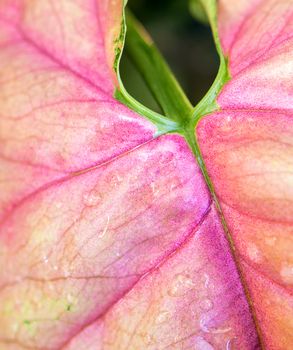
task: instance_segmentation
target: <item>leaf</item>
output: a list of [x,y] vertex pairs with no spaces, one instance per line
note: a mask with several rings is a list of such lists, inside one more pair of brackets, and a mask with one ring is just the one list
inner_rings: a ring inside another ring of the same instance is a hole
[[[158,341],[164,346],[189,342],[207,347],[210,342],[225,346],[236,336],[237,342],[247,348],[256,342],[256,336],[241,285],[206,185],[187,145],[180,135],[163,135],[154,139],[155,128],[112,98],[116,85],[112,69],[119,39],[110,47],[114,35],[107,30],[108,23],[120,23],[122,3],[116,3],[117,18],[108,18],[105,13],[116,14],[107,9],[113,2],[78,1],[24,2],[5,1],[1,3],[1,240],[0,263],[1,268],[0,321],[0,345],[6,349],[86,349],[103,347],[116,348],[124,345],[130,348],[156,347]],[[152,323],[147,323],[140,332],[129,334],[123,330],[130,324],[137,328],[145,308],[151,308]],[[168,321],[163,328],[166,307],[169,313],[178,317],[177,323]],[[163,295],[157,287],[159,283],[166,288]],[[154,338],[156,331],[152,327],[160,329],[159,339]],[[215,236],[218,242],[210,248]]]
[[[123,41],[120,34],[123,1],[24,1],[2,0],[0,4],[0,86],[1,190],[0,257],[0,346],[6,349],[175,349],[187,348],[210,349],[253,349],[258,347],[257,334],[230,247],[223,230],[216,205],[190,149],[182,136],[165,133],[176,125],[147,110],[134,101],[140,112],[162,127],[158,131],[151,123],[124,106],[112,97],[119,84],[115,72]],[[211,143],[204,139],[221,113],[227,118],[224,110],[203,118],[197,129],[206,162],[217,192],[218,173],[213,170]],[[234,78],[232,69],[232,78],[218,98],[218,104],[227,97]],[[250,203],[244,198],[241,204],[246,208]],[[266,329],[269,316],[263,322]],[[254,270],[246,278],[254,277]],[[279,118],[281,131],[284,126]]]
[[293,343],[293,302],[292,293],[293,277],[292,202],[293,198],[292,183],[292,138],[293,134],[292,113],[292,66],[292,43],[293,9],[291,1],[244,1],[232,3],[224,0],[219,3],[219,31],[224,53],[228,57],[231,80],[224,88],[216,100],[221,110],[202,119],[197,128],[198,139],[207,170],[212,182],[235,246],[239,264],[248,288],[263,343],[266,349],[290,349]]

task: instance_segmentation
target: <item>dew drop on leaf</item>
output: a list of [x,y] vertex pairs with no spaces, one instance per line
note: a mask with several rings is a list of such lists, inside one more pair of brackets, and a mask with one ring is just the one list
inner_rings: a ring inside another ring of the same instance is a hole
[[207,288],[208,288],[210,283],[210,279],[209,275],[205,273],[203,276],[204,287]]
[[169,295],[175,297],[181,296],[183,295],[194,287],[194,284],[192,280],[188,275],[182,274],[176,274],[171,285],[171,287],[168,292]]
[[214,347],[202,337],[196,337],[195,340],[195,346],[194,350],[214,350]]
[[160,191],[159,190],[154,182],[153,181],[150,185],[152,193],[154,197],[157,197]]
[[153,339],[151,335],[149,334],[144,334],[143,336],[143,340],[146,345],[150,345],[153,341]]
[[210,322],[204,314],[200,319],[199,323],[200,327],[201,330],[206,333],[219,334],[228,333],[230,330],[231,332],[231,327],[219,325],[220,326],[210,325],[209,322]]
[[83,199],[84,204],[87,206],[93,206],[97,205],[100,201],[101,199],[101,195],[95,190],[93,190],[89,192],[84,194]]
[[200,302],[200,306],[202,310],[208,311],[212,309],[213,307],[213,302],[209,299],[204,299]]
[[160,312],[156,318],[155,322],[156,324],[160,324],[164,323],[169,319],[170,313],[167,311],[164,311]]
[[228,340],[226,344],[226,350],[234,350],[234,349],[236,350],[235,345],[234,347],[235,343],[235,339],[237,338],[232,338]]

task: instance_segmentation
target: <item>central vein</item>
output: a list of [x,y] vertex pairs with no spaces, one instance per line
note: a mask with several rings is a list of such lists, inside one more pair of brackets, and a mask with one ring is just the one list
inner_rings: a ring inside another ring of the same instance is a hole
[[[243,280],[239,262],[235,253],[235,248],[225,221],[221,208],[205,166],[197,141],[195,131],[197,124],[202,117],[219,109],[216,99],[225,83],[230,79],[228,69],[227,61],[222,52],[216,24],[216,2],[213,0],[204,0],[203,4],[210,22],[216,48],[220,58],[220,64],[218,72],[214,82],[206,94],[197,105],[193,107],[162,56],[140,23],[127,11],[126,18],[127,35],[125,48],[135,65],[147,84],[151,92],[163,111],[164,116],[149,109],[137,101],[126,91],[121,80],[119,72],[119,61],[121,57],[121,52],[117,56],[117,74],[119,82],[119,89],[115,92],[115,97],[135,111],[147,118],[157,126],[158,134],[177,133],[181,134],[185,139],[193,153],[196,159],[204,177],[219,213],[226,236],[230,245],[233,258],[238,269],[240,278],[249,304],[251,305],[251,300],[245,284]],[[259,329],[253,312],[252,313],[258,333]]]
[[139,72],[147,84],[151,92],[163,111],[164,115],[155,112],[150,110],[131,97],[126,90],[117,71],[120,87],[116,92],[116,98],[121,101],[132,109],[145,116],[156,125],[160,134],[175,132],[181,134],[186,140],[195,156],[202,171],[209,188],[213,192],[210,180],[207,174],[196,139],[194,131],[197,123],[202,116],[218,109],[216,102],[216,98],[225,82],[229,79],[226,62],[220,52],[220,67],[216,78],[212,86],[200,102],[194,108],[174,76],[168,65],[153,42],[140,23],[135,19],[131,13],[126,11],[126,20],[127,34],[125,48],[126,52],[131,58]]

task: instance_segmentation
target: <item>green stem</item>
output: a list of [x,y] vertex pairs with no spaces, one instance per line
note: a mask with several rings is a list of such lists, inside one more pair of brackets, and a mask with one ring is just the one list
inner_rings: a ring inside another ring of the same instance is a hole
[[193,129],[202,116],[215,111],[219,108],[216,101],[216,98],[220,92],[224,84],[230,79],[227,67],[227,63],[225,58],[222,55],[220,58],[220,66],[215,80],[210,88],[206,94],[198,104],[194,107],[192,117],[191,117]]
[[[122,52],[124,48],[125,42],[126,23],[125,12],[123,12],[123,18],[121,28],[121,33],[116,43],[114,69],[117,75],[117,78],[119,83],[119,87],[115,89],[114,97],[133,110],[150,120],[157,128],[157,136],[162,134],[176,132],[180,132],[181,126],[175,119],[169,118],[154,111],[153,111],[139,102],[128,93],[124,86],[120,75],[119,68],[121,57]],[[130,37],[131,27],[134,34],[139,30],[135,28],[140,24],[131,22],[129,25],[129,32],[127,32],[127,37]],[[136,37],[139,35],[137,33]],[[142,57],[142,62],[144,59]]]
[[187,142],[191,150],[195,157],[202,172],[206,182],[212,194],[214,195],[214,190],[210,179],[208,174],[204,163],[203,160],[199,146],[195,137],[194,128],[190,128],[190,126],[188,126],[183,132],[182,134]]
[[219,94],[223,86],[230,78],[228,67],[228,63],[222,51],[221,45],[218,32],[217,23],[217,1],[213,0],[191,0],[193,4],[200,5],[204,9],[209,21],[211,28],[214,40],[215,45],[220,59],[220,64],[218,72],[214,82],[206,94],[202,99],[195,107],[193,111],[192,122],[192,126],[194,127],[202,116],[209,113],[213,112],[219,108],[216,102],[216,98]]
[[[195,135],[195,128],[201,117],[218,109],[216,98],[225,83],[230,79],[228,69],[227,61],[222,52],[216,24],[217,11],[216,10],[217,4],[216,0],[197,0],[201,3],[205,10],[211,26],[215,43],[220,59],[220,66],[216,79],[207,93],[199,103],[193,108],[162,57],[157,49],[151,40],[144,31],[142,26],[128,13],[127,18],[127,25],[128,29],[127,34],[126,47],[136,66],[143,76],[155,98],[161,106],[165,116],[156,113],[143,106],[128,94],[123,85],[119,73],[119,68],[117,71],[119,83],[119,89],[116,93],[117,97],[131,108],[137,111],[155,123],[161,133],[166,132],[175,132],[179,133],[184,137],[193,153],[200,167],[216,206],[224,229],[231,248],[232,255],[239,272],[239,275],[251,308],[257,330],[260,335],[260,333],[253,306],[252,306],[249,293],[242,277],[239,261],[235,253],[235,248],[218,200],[204,163]],[[120,55],[118,55],[118,68],[119,64]]]
[[153,95],[161,107],[164,113],[167,118],[183,124],[188,121],[192,112],[192,106],[161,54],[142,26],[133,16],[128,10],[126,16],[127,33],[125,49],[149,87]]

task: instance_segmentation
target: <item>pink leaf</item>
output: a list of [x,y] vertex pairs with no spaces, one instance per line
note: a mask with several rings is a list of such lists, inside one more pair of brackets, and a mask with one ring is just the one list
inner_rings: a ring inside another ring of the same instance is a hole
[[[154,138],[155,128],[112,98],[115,83],[111,69],[114,60],[113,33],[107,29],[121,21],[122,5],[117,2],[114,13],[108,9],[108,2],[84,1],[17,2],[4,1],[1,10],[1,194],[1,238],[0,265],[6,268],[1,270],[0,313],[0,344],[7,349],[94,349],[107,347],[148,348],[186,344],[208,348],[212,346],[228,347],[234,342],[248,349],[258,342],[245,297],[236,270],[204,180],[185,141],[180,136],[167,135]],[[137,332],[142,317],[150,307],[150,320]],[[109,20],[108,13],[117,16]],[[126,331],[131,323],[132,332]]]
[[293,343],[293,302],[292,293],[293,277],[292,202],[293,198],[292,183],[292,146],[293,126],[292,122],[293,62],[292,47],[293,9],[291,1],[243,1],[238,4],[236,10],[230,2],[222,0],[219,6],[220,36],[225,52],[229,58],[229,68],[233,78],[224,88],[218,99],[221,111],[205,117],[200,123],[197,129],[198,138],[204,159],[236,248],[240,266],[249,290],[264,346],[268,349],[290,349]]
[[[156,131],[153,125],[112,98],[117,83],[114,71],[115,43],[120,31],[122,1],[71,0],[29,1],[1,0],[0,5],[0,168],[0,267],[0,346],[6,349],[182,349],[255,349],[259,347],[257,334],[240,278],[215,205],[193,156],[183,137],[176,135],[154,136]],[[292,317],[290,235],[291,213],[289,184],[290,140],[289,94],[292,90],[289,67],[282,64],[290,55],[290,7],[277,5],[276,18],[284,18],[284,26],[258,19],[266,2],[247,6],[247,2],[239,2],[237,11],[231,11],[222,0],[219,17],[223,47],[229,55],[232,79],[224,88],[218,99],[221,111],[203,118],[197,130],[202,151],[236,247],[236,258],[249,289],[263,341],[271,349],[284,349],[290,342]],[[253,39],[246,26],[260,28]],[[270,39],[262,40],[265,33],[272,27]],[[250,16],[256,5],[261,10]],[[253,43],[247,53],[247,42]],[[278,64],[279,70],[271,70]]]

